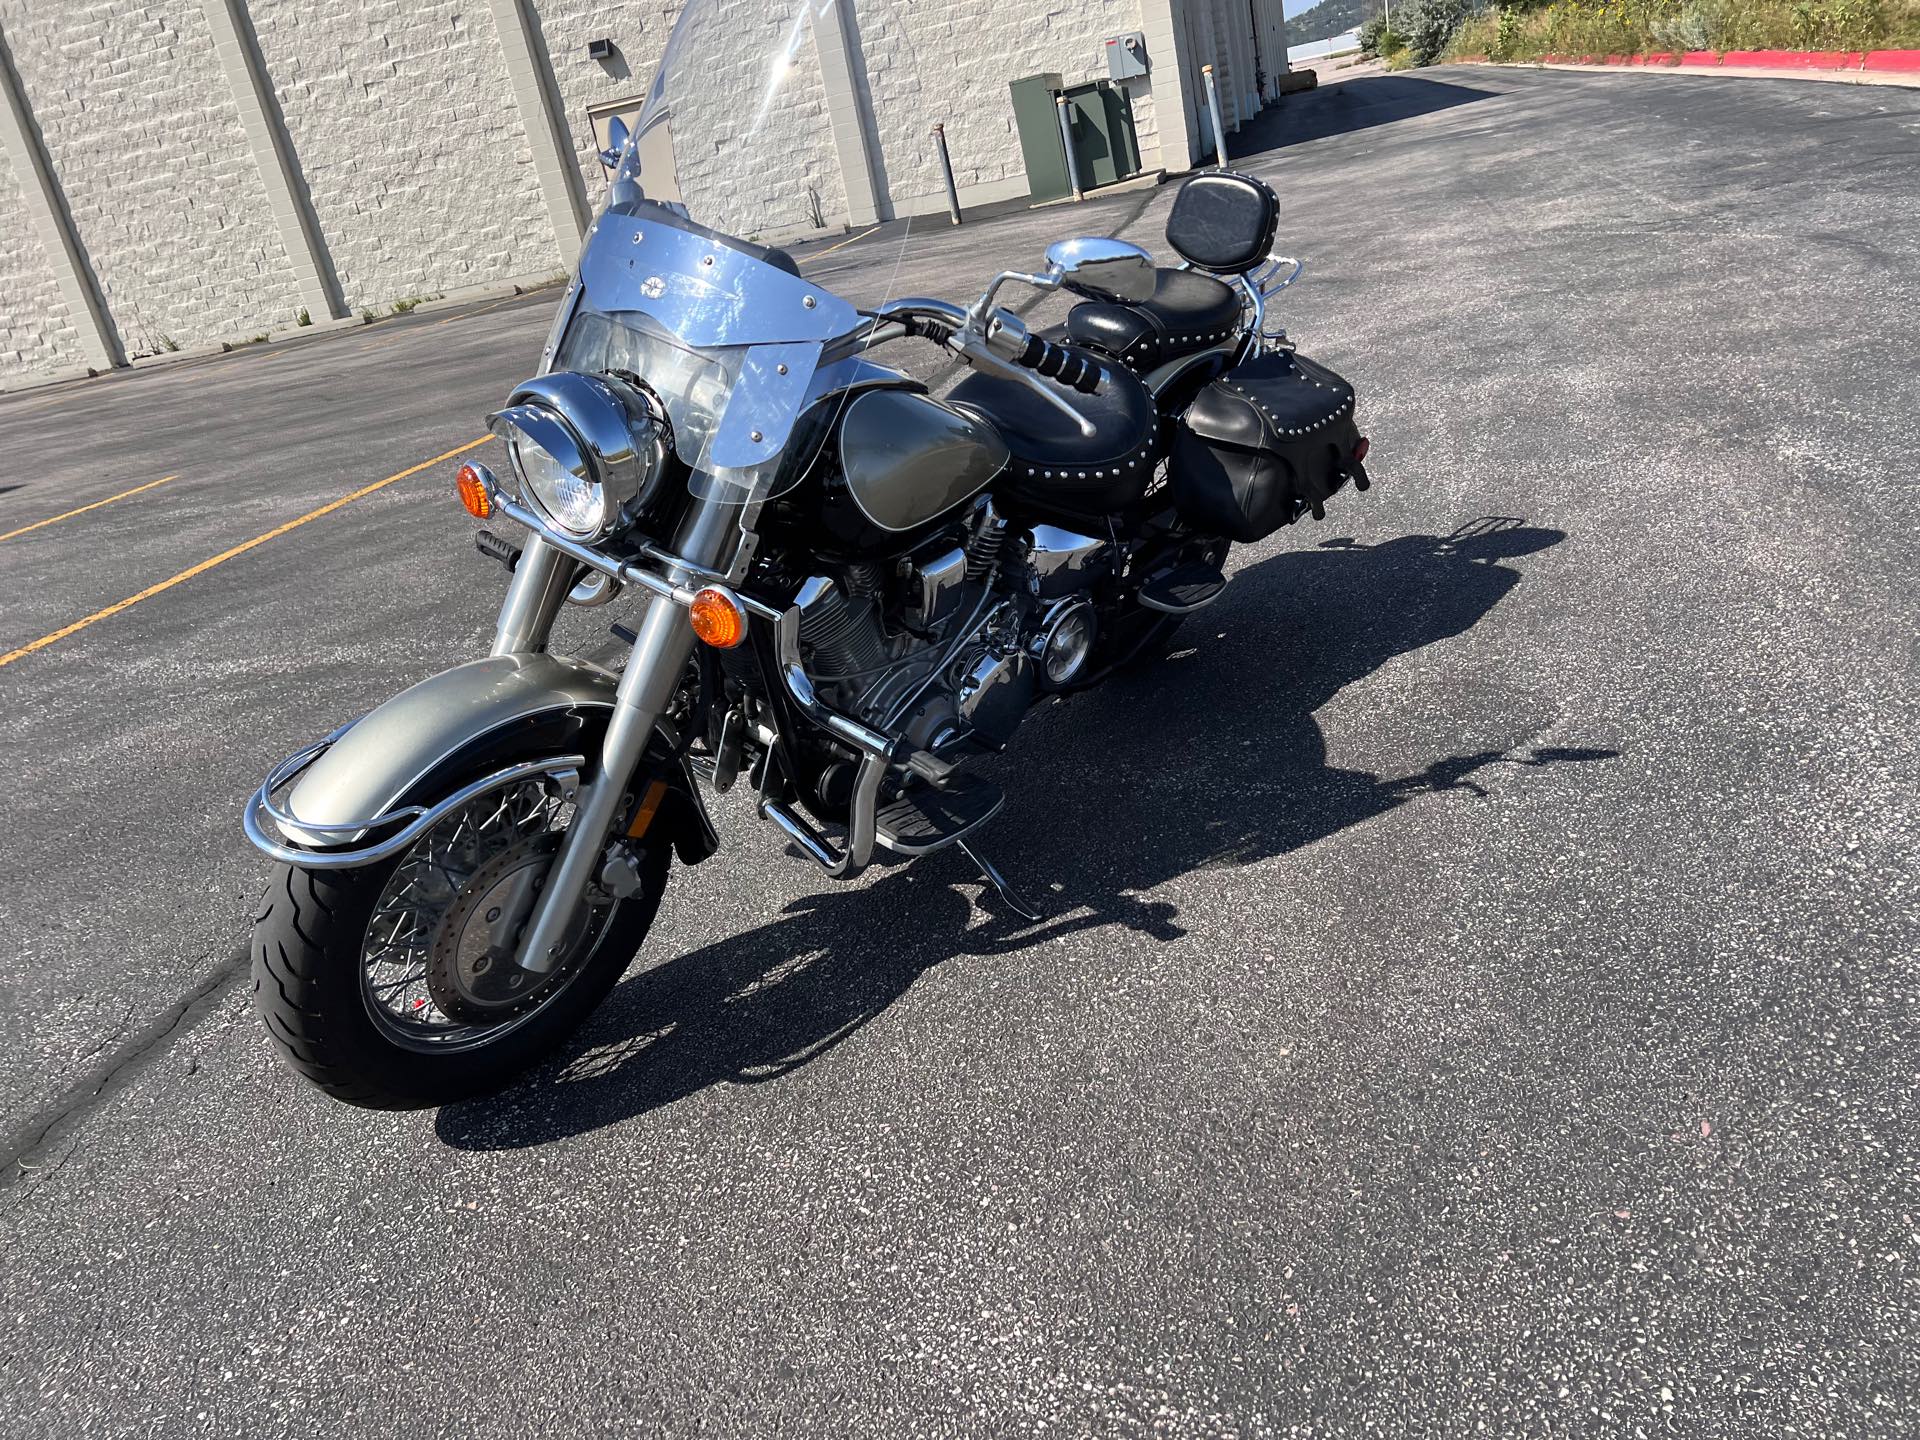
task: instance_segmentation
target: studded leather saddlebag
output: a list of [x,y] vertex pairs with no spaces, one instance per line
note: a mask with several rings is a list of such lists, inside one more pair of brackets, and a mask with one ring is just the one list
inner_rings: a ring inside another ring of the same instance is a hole
[[1180,516],[1198,531],[1243,542],[1261,539],[1306,513],[1324,519],[1324,502],[1350,479],[1362,491],[1370,484],[1363,465],[1365,447],[1355,425],[1355,390],[1341,376],[1293,352],[1284,350],[1262,355],[1216,379],[1195,398],[1184,413],[1169,459],[1169,481]]

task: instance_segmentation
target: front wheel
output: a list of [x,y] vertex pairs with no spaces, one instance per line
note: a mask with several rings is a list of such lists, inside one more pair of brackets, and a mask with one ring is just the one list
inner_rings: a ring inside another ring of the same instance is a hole
[[493,1091],[552,1051],[606,995],[640,947],[664,891],[669,854],[664,842],[641,852],[639,892],[626,898],[591,892],[574,921],[568,953],[550,974],[536,977],[513,962],[516,943],[558,846],[568,807],[551,781],[539,780],[485,796],[447,817],[398,856],[363,868],[339,870],[278,866],[252,936],[255,1003],[276,1046],[296,1071],[335,1098],[369,1108],[398,1109],[434,1106]]

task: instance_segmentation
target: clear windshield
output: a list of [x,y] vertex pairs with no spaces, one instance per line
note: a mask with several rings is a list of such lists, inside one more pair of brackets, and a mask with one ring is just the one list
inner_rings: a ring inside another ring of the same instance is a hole
[[[672,423],[675,448],[701,493],[738,502],[767,497],[803,474],[786,454],[802,415],[836,389],[838,365],[822,369],[822,349],[862,324],[856,305],[806,278],[812,256],[850,243],[864,247],[859,300],[869,308],[888,297],[907,225],[876,226],[886,204],[873,179],[881,144],[856,40],[861,31],[906,36],[892,0],[688,0],[671,31],[642,104],[627,116],[605,203],[581,254],[578,301],[555,354],[554,368],[621,373],[656,395]],[[931,148],[931,124],[920,125],[917,77],[906,95],[888,95],[887,135]]]

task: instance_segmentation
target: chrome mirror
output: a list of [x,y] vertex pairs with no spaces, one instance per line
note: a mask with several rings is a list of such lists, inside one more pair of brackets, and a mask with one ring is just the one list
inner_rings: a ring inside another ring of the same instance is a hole
[[1134,244],[1100,237],[1083,237],[1055,243],[1046,252],[1049,274],[1059,286],[1091,299],[1120,303],[1145,301],[1155,293],[1157,274],[1151,255]]
[[629,128],[621,117],[615,116],[608,121],[608,146],[600,152],[599,158],[604,167],[611,169],[615,168],[628,143],[630,133]]

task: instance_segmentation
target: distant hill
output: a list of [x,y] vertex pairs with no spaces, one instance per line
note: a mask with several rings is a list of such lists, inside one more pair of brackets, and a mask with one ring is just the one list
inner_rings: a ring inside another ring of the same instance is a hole
[[1358,26],[1367,15],[1380,8],[1378,0],[1323,0],[1318,4],[1286,21],[1287,41],[1289,46],[1301,45],[1339,35]]

